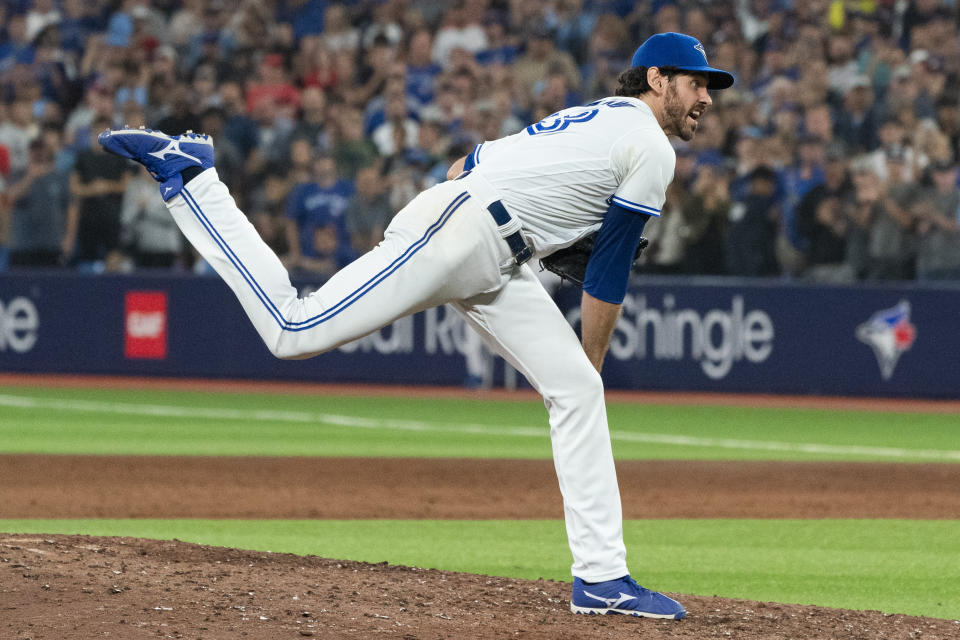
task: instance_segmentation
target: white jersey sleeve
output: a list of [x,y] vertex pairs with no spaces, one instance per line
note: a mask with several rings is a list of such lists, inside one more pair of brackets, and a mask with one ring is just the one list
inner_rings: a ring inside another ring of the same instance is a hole
[[498,147],[509,146],[516,139],[520,139],[527,135],[522,131],[518,133],[509,135],[499,139],[485,141],[476,145],[467,157],[465,164],[464,169],[469,170],[473,168],[480,163],[481,156],[487,156],[495,152]]
[[666,197],[666,191],[674,176],[675,160],[675,152],[665,138],[656,138],[652,140],[635,132],[631,132],[616,142],[611,151],[611,166],[619,178],[618,188],[612,197],[611,202],[631,211],[659,217]]

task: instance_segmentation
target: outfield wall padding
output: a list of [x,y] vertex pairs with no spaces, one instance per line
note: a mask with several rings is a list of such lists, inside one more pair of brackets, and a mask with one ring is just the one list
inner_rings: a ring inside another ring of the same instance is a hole
[[[960,398],[960,285],[931,286],[909,283],[842,286],[722,279],[636,278],[628,293],[603,372],[609,389],[709,391],[946,398]],[[275,379],[334,382],[461,385],[466,377],[465,355],[477,347],[460,318],[444,307],[426,311],[320,357],[303,361],[279,361],[269,354],[228,289],[218,278],[183,275],[84,275],[67,272],[13,271],[0,275],[0,371],[20,372]],[[554,298],[573,326],[579,323],[579,289],[561,287]],[[502,362],[493,368],[497,383],[504,378]],[[316,286],[303,281],[297,284],[305,295]]]

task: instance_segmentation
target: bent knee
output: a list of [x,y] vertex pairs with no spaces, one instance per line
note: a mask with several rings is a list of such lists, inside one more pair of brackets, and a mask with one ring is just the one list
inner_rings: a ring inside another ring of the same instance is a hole
[[271,348],[270,349],[271,354],[277,359],[289,361],[303,359],[303,354],[281,347],[278,345]]
[[272,355],[281,360],[293,361],[307,359],[321,353],[313,349],[308,349],[298,341],[294,340],[284,339],[287,333],[283,333],[274,343],[267,345]]
[[280,353],[274,352],[275,357],[281,360],[290,361],[294,361],[307,359],[317,354],[310,353]]
[[579,382],[582,386],[583,393],[589,396],[598,396],[603,397],[604,393],[604,385],[603,380],[599,372],[591,366],[583,372],[580,377]]
[[603,399],[604,393],[604,384],[601,376],[591,364],[585,367],[579,367],[576,371],[566,370],[562,378],[545,390],[544,396],[546,400],[563,405],[575,404],[587,400]]

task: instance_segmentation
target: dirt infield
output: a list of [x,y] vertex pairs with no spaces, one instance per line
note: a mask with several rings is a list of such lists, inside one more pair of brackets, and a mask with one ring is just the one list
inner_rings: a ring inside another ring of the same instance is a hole
[[[556,519],[562,517],[561,499],[551,460],[422,459],[66,456],[0,455],[0,518],[223,518],[348,519],[353,518],[446,519]],[[625,518],[890,518],[960,519],[960,465],[936,464],[679,461],[619,461],[617,465]]]

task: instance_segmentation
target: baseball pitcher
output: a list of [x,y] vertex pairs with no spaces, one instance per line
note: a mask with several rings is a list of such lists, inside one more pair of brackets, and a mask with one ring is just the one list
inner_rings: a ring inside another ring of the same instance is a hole
[[[186,237],[232,289],[269,350],[280,359],[306,359],[375,331],[400,317],[449,302],[494,350],[522,372],[543,397],[548,413],[555,466],[562,495],[574,577],[571,611],[679,619],[687,614],[679,602],[639,586],[629,575],[623,539],[621,505],[609,435],[600,372],[646,221],[660,215],[676,161],[668,136],[690,140],[711,100],[708,90],[731,87],[733,75],[709,66],[703,46],[694,38],[673,32],[653,35],[635,51],[630,68],[621,74],[617,95],[558,112],[516,134],[481,144],[451,167],[447,180],[418,195],[392,219],[381,244],[337,273],[317,292],[300,299],[283,265],[236,206],[213,165],[212,140],[200,134],[170,135],[145,129],[105,131],[98,140],[109,151],[143,164],[160,184],[161,195]],[[537,278],[529,262],[535,257],[582,284],[582,336],[580,341]],[[550,261],[554,253],[568,260],[558,265]]]

